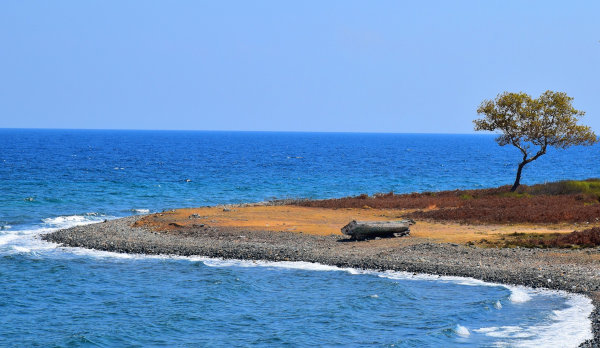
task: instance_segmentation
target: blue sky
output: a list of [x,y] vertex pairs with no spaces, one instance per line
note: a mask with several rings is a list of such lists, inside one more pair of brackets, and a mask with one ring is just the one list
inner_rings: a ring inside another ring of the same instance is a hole
[[600,132],[600,34],[598,1],[341,1],[2,1],[0,5],[0,128],[200,129],[211,130],[321,131],[471,133],[478,103],[503,91],[524,91],[535,96],[548,89],[564,91],[574,98],[574,106],[587,112],[583,122]]

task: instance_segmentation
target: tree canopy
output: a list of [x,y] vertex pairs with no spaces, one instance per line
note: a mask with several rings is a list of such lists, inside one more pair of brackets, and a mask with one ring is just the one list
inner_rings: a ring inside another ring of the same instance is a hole
[[599,140],[590,127],[578,124],[580,118],[584,116],[585,112],[575,109],[571,103],[573,99],[563,92],[556,92],[547,90],[536,100],[524,92],[514,93],[505,92],[499,95],[493,100],[484,100],[477,110],[478,114],[484,114],[483,118],[474,120],[475,131],[497,131],[501,132],[496,141],[501,146],[511,144],[520,150],[523,156],[522,162],[518,166],[516,181],[510,191],[515,191],[520,184],[521,173],[524,166],[545,154],[549,146],[563,149],[575,145],[593,145]]

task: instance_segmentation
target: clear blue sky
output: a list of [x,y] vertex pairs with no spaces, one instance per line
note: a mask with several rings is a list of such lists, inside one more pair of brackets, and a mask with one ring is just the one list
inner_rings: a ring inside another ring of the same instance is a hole
[[205,1],[6,1],[0,2],[0,128],[202,129],[207,130],[331,131],[471,133],[478,103],[503,91],[524,91],[536,96],[548,89],[564,91],[575,98],[574,106],[587,112],[584,122],[600,132],[600,1]]

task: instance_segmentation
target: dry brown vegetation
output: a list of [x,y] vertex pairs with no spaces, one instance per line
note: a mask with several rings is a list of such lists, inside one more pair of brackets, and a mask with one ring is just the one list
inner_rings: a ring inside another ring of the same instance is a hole
[[509,185],[492,189],[432,192],[395,195],[394,193],[380,194],[373,196],[364,195],[335,199],[301,201],[294,203],[303,206],[329,208],[333,209],[344,208],[405,209],[417,209],[408,215],[413,218],[470,223],[558,223],[562,222],[595,223],[600,220],[600,179],[590,179],[583,181],[567,181],[529,186],[522,185],[516,192],[511,194]]
[[581,231],[576,231],[569,233],[552,233],[546,234],[524,233],[513,233],[507,235],[498,241],[481,240],[480,244],[490,246],[511,247],[546,248],[587,248],[600,246],[600,227],[595,227]]
[[[588,180],[553,183],[520,188],[517,192],[510,193],[508,186],[491,189],[435,192],[397,195],[390,193],[372,196],[364,195],[339,199],[274,202],[267,204],[191,208],[148,215],[135,223],[159,233],[189,234],[208,233],[212,230],[221,229],[239,232],[240,238],[244,237],[246,231],[292,232],[319,235],[341,235],[340,229],[351,220],[395,220],[413,217],[418,223],[411,227],[411,237],[388,241],[390,246],[409,243],[432,242],[478,245],[485,247],[586,247],[600,245],[600,180]],[[583,222],[588,230],[570,233],[582,227]]]

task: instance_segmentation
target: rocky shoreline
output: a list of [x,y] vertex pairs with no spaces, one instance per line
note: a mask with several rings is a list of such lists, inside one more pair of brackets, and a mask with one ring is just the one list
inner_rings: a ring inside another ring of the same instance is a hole
[[591,316],[594,338],[580,347],[600,347],[600,273],[598,269],[598,249],[565,251],[515,248],[511,249],[485,249],[445,243],[434,243],[416,238],[401,238],[351,242],[338,235],[321,236],[290,232],[251,231],[238,228],[193,227],[172,231],[153,231],[146,228],[131,226],[141,217],[133,216],[115,220],[61,230],[41,236],[44,240],[70,246],[125,253],[150,254],[167,254],[187,256],[195,255],[229,259],[314,262],[342,267],[379,270],[387,270],[469,277],[491,282],[568,291],[587,295],[592,299],[595,309]]

